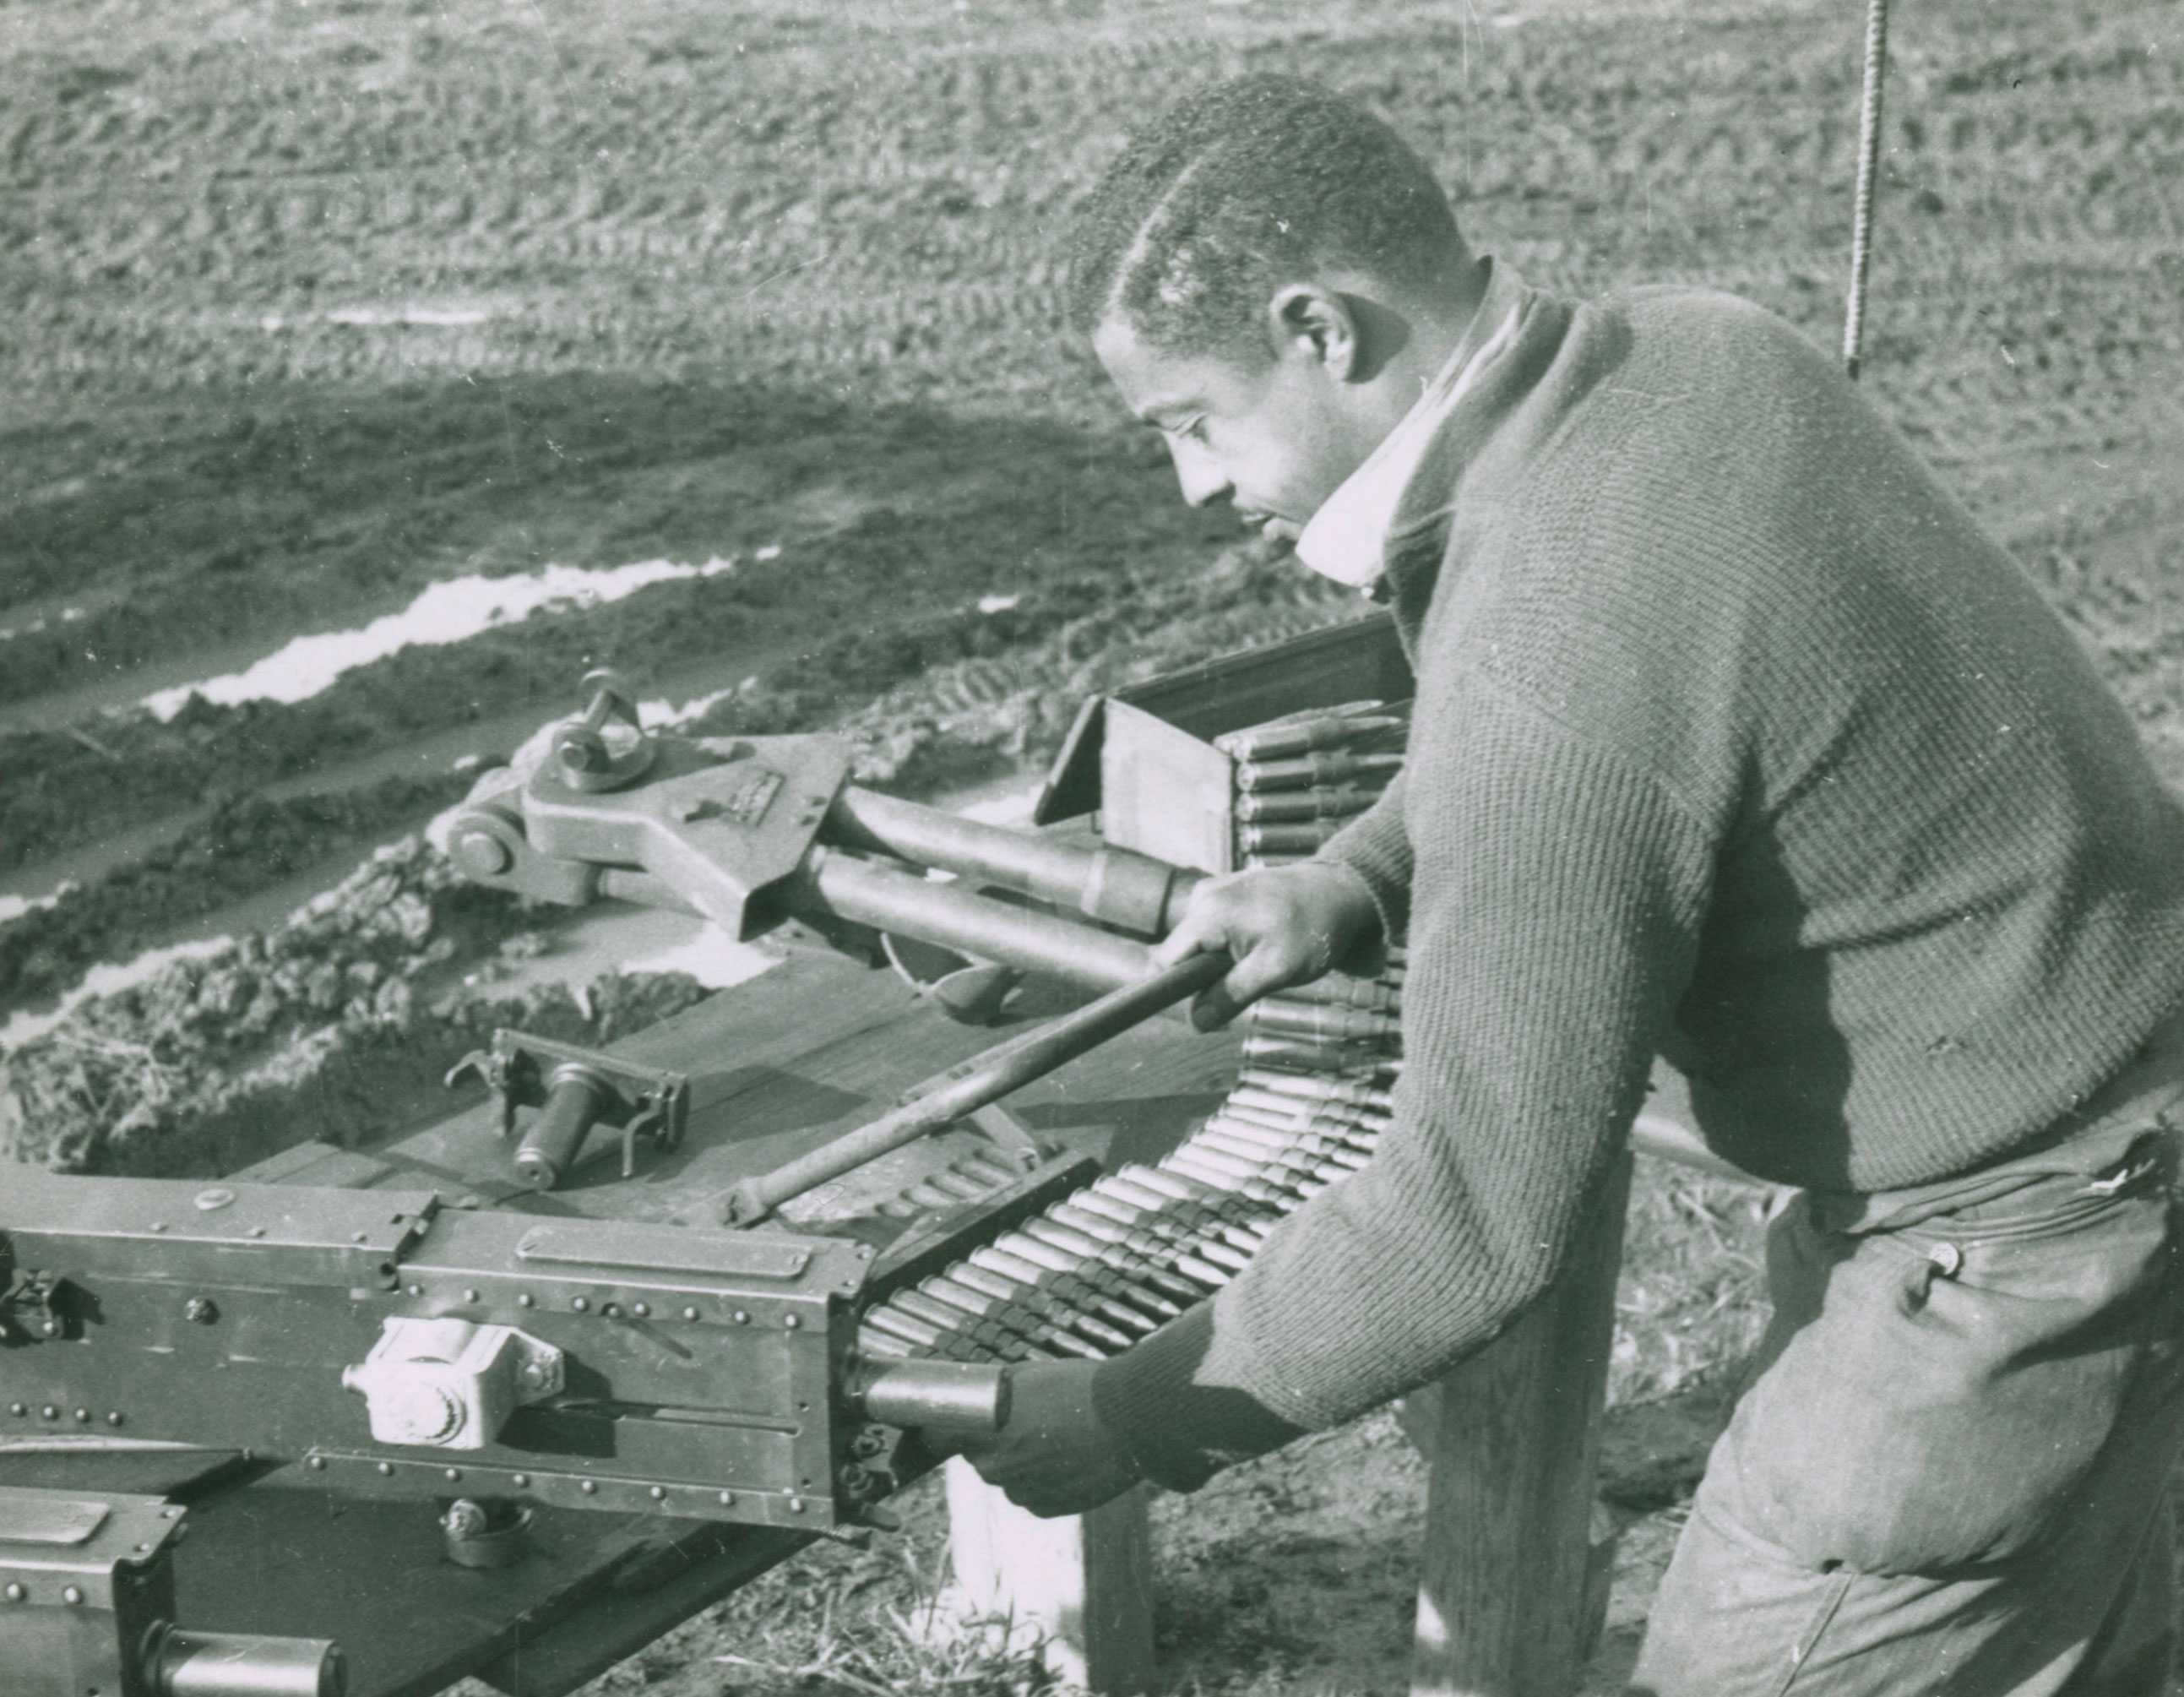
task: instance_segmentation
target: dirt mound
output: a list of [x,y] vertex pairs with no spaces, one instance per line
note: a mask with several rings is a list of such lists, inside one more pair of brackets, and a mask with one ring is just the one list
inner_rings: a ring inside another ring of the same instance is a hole
[[467,984],[428,996],[433,969],[523,945],[528,915],[510,897],[469,886],[421,835],[387,847],[276,929],[248,935],[210,957],[173,963],[139,988],[88,1002],[50,1034],[12,1051],[0,1073],[0,1158],[35,1161],[64,1171],[161,1175],[223,1173],[309,1136],[345,1145],[381,1130],[398,1103],[416,1102],[448,1066],[500,1024],[601,1042],[680,1010],[705,992],[682,975],[601,978],[581,996],[559,988],[512,1004]]
[[338,876],[333,859],[346,851],[352,861],[363,849],[459,799],[468,780],[450,773],[437,780],[398,777],[338,794],[273,800],[252,791],[215,800],[203,822],[180,832],[136,862],[63,892],[54,902],[0,926],[0,1010],[58,996],[99,960],[129,959],[187,924],[317,868]]

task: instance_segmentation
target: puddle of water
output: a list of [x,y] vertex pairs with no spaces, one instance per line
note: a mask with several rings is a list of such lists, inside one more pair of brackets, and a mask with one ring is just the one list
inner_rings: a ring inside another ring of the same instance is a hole
[[87,616],[85,609],[72,606],[63,608],[56,617],[38,616],[20,627],[0,628],[0,642],[5,642],[20,635],[34,635],[46,631],[55,622],[67,624],[79,622]]
[[933,804],[983,823],[1014,826],[1028,824],[1044,779],[1011,776],[987,785],[950,794]]
[[413,327],[438,328],[474,327],[488,322],[497,315],[489,309],[474,306],[433,305],[420,302],[392,305],[366,304],[295,315],[278,313],[261,314],[256,322],[260,332],[273,335],[317,321],[354,327]]
[[33,912],[53,907],[79,887],[75,880],[65,880],[47,893],[35,897],[0,892],[0,927]]
[[395,307],[364,306],[329,310],[322,315],[326,322],[353,327],[412,326],[432,327],[466,327],[487,322],[494,315],[482,309],[435,307],[415,304]]
[[676,703],[665,698],[644,701],[638,704],[640,723],[648,728],[671,728],[691,723],[723,701],[735,695],[738,686],[732,685]]
[[666,581],[722,576],[735,570],[735,559],[718,558],[688,565],[661,559],[598,569],[550,565],[532,573],[504,577],[471,576],[431,584],[401,611],[382,617],[357,629],[299,637],[242,671],[160,689],[142,697],[142,705],[163,721],[171,719],[195,694],[221,706],[259,700],[291,704],[310,699],[349,670],[387,657],[408,647],[458,644],[497,625],[521,621],[536,611],[556,606],[587,607],[609,604]]
[[147,951],[129,962],[97,965],[53,1008],[41,1011],[17,1011],[0,1029],[0,1056],[50,1032],[82,1003],[94,998],[118,994],[142,984],[175,961],[206,958],[231,947],[232,938],[225,936],[187,941]]
[[693,935],[639,957],[627,960],[621,969],[632,974],[686,974],[707,989],[723,989],[749,980],[780,964],[783,957],[749,943],[734,941],[703,921],[687,920]]

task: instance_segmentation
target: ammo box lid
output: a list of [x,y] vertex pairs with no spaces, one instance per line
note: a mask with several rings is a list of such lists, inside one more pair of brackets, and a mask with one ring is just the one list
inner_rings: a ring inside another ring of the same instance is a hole
[[1412,677],[1389,616],[1377,613],[1277,643],[1218,657],[1135,684],[1085,701],[1049,773],[1033,816],[1040,825],[1098,811],[1106,840],[1206,871],[1231,870],[1233,784],[1229,759],[1211,744],[1215,736],[1289,713],[1363,699],[1399,700],[1412,694]]

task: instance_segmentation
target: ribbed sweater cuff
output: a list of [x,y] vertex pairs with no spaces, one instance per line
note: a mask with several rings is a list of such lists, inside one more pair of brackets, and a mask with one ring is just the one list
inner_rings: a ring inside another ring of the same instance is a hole
[[1101,1423],[1124,1448],[1147,1477],[1172,1490],[1193,1491],[1228,1465],[1277,1449],[1307,1430],[1267,1407],[1222,1370],[1212,1303],[1199,1305],[1097,1369],[1093,1380],[1094,1405]]
[[1370,814],[1331,839],[1318,851],[1317,859],[1340,866],[1357,875],[1367,890],[1380,918],[1382,941],[1392,944],[1402,941],[1409,924],[1412,860],[1407,840],[1398,833],[1392,841],[1382,823]]

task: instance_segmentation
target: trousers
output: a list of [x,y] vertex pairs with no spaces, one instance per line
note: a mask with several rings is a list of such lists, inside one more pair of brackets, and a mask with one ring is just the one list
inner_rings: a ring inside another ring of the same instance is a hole
[[1751,1382],[1713,1450],[1652,1611],[1630,1687],[1635,1697],[2162,1697],[2176,1654],[2173,1470],[2184,1442],[2184,1251],[2176,1181],[2184,1153],[2184,1020],[2109,1097],[2039,1149],[1944,1182],[1878,1194],[1802,1192],[1769,1228],[1767,1275],[1775,1309]]

